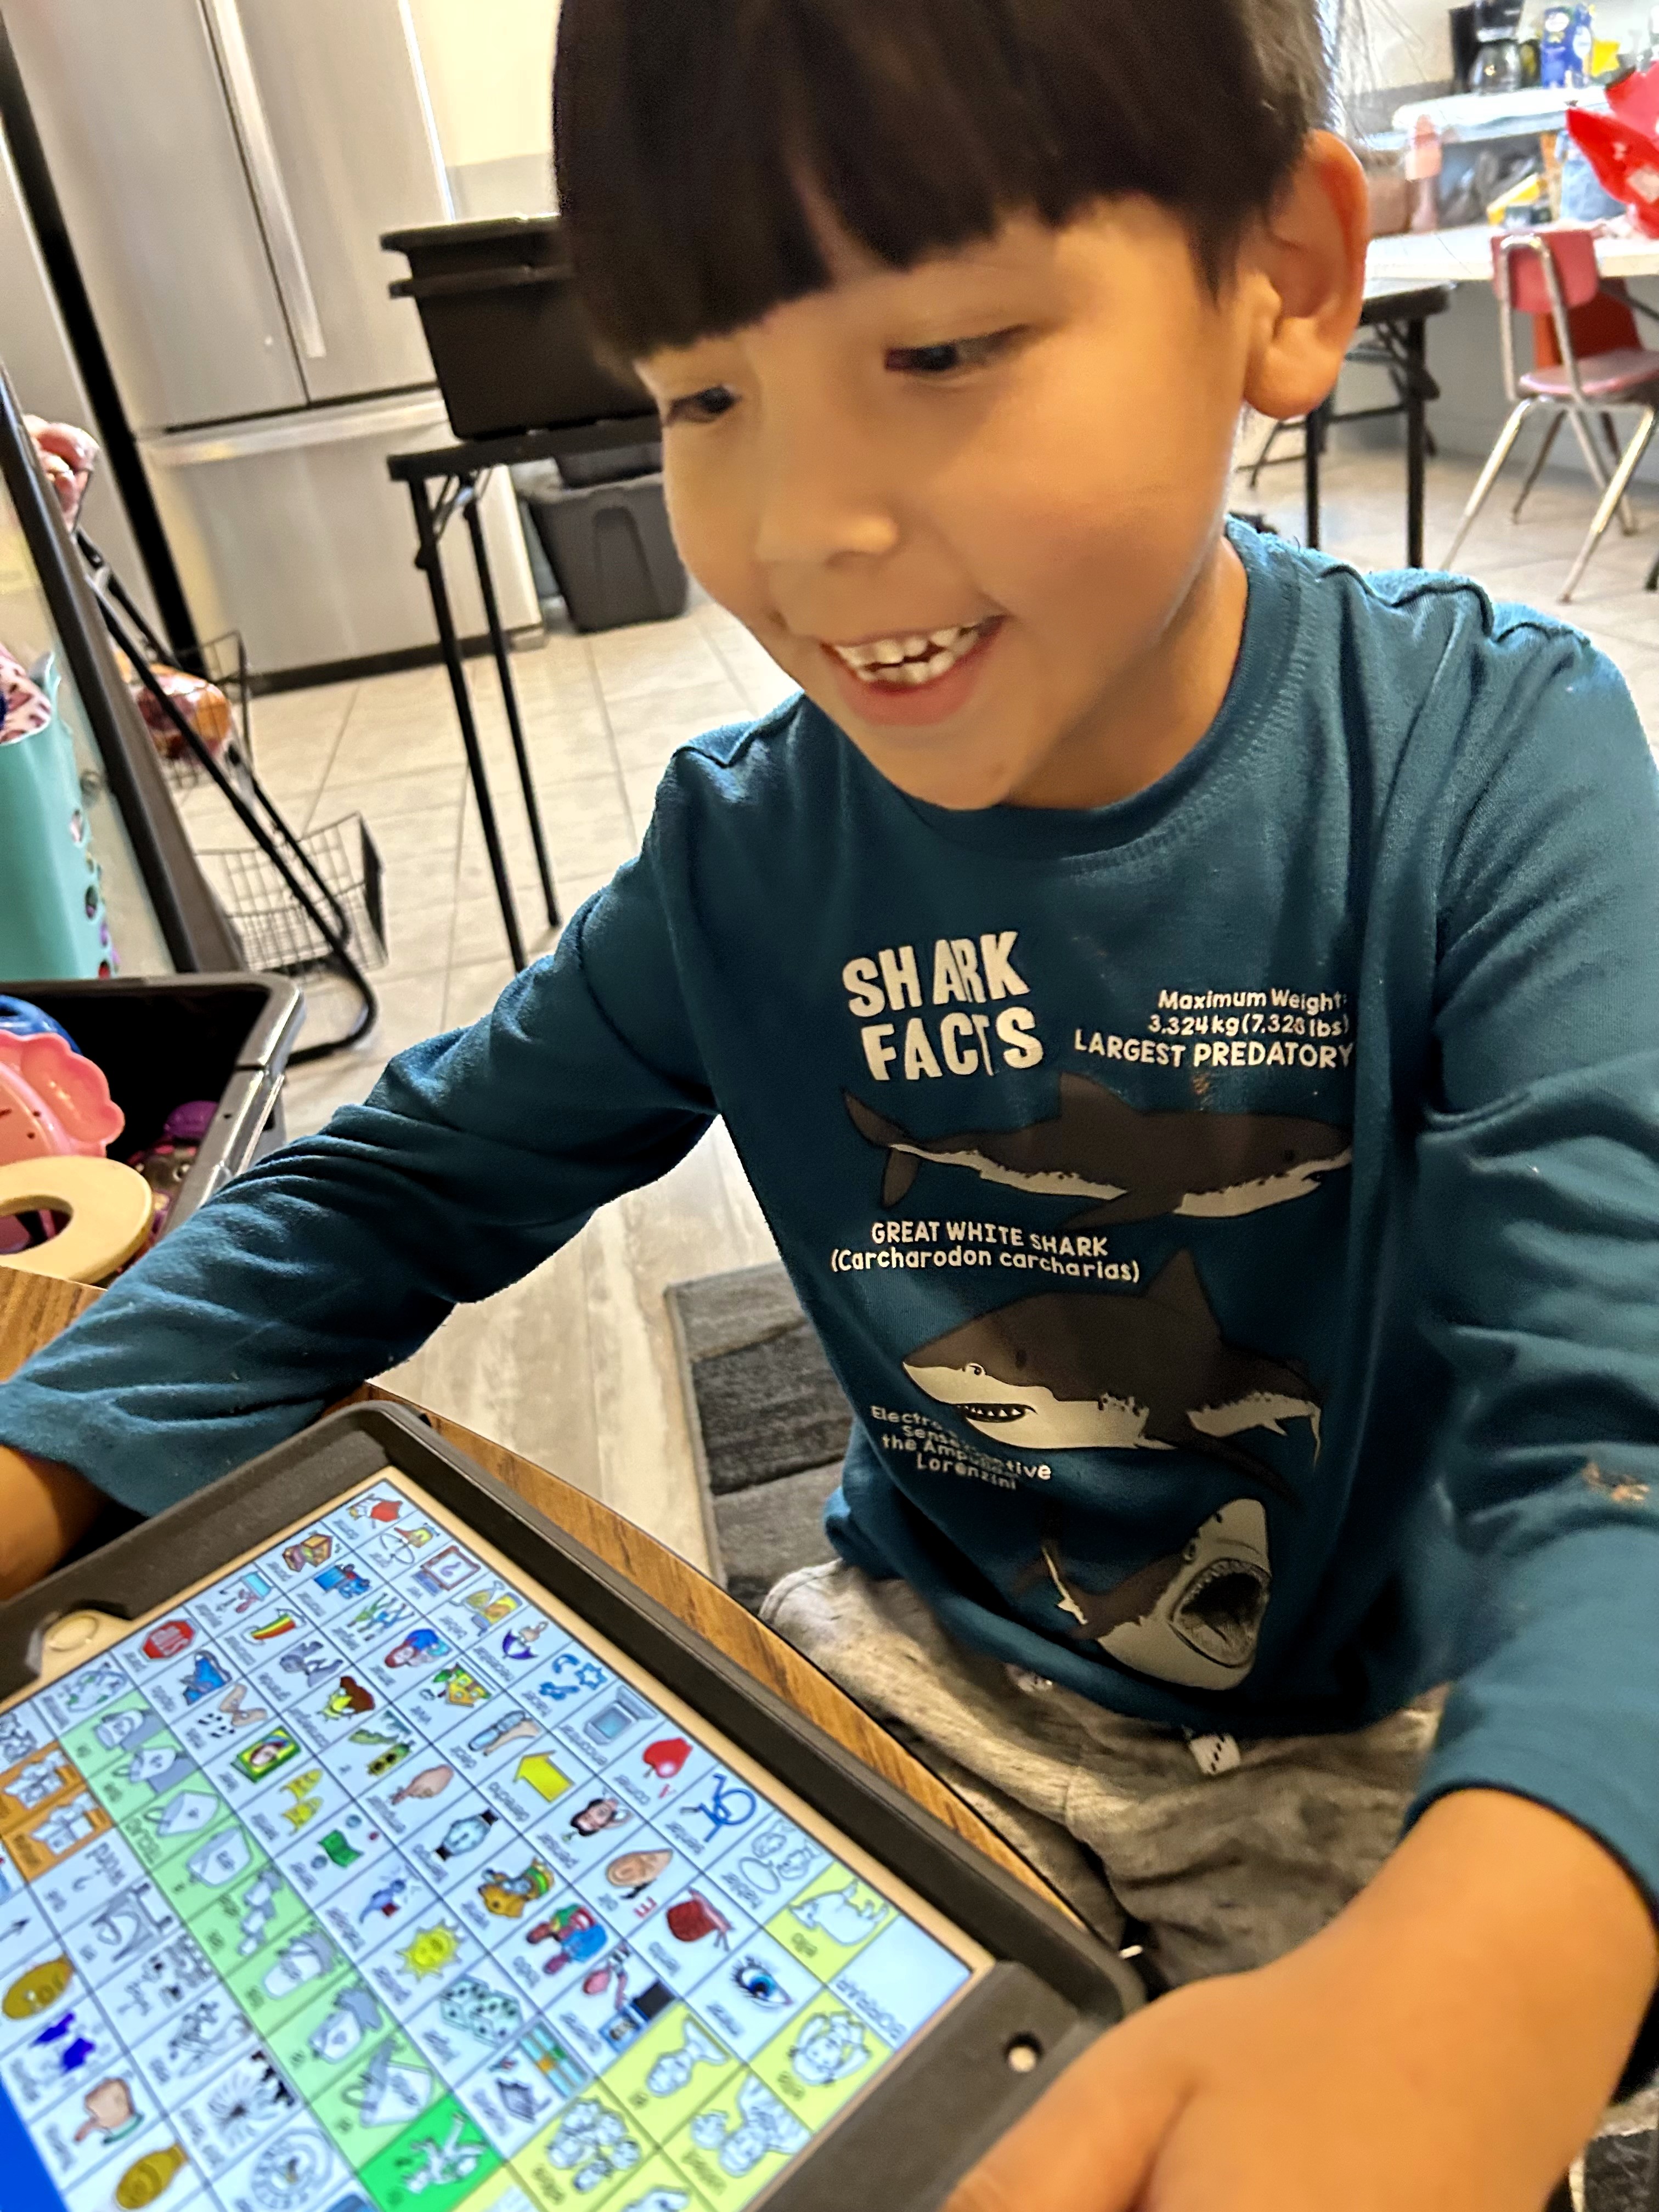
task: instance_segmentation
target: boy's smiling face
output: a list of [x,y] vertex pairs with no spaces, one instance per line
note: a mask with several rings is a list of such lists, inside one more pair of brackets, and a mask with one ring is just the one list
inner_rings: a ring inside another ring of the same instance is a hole
[[[835,282],[731,335],[653,355],[639,367],[664,413],[666,495],[686,564],[890,780],[911,795],[947,807],[1099,805],[1146,787],[1190,749],[1220,704],[1237,653],[1246,596],[1243,569],[1219,532],[1241,403],[1261,393],[1285,304],[1274,255],[1247,247],[1218,295],[1207,286],[1181,217],[1142,198],[1105,203],[1060,228],[1011,217],[994,237],[896,272],[848,240],[812,202]],[[922,682],[869,680],[878,645],[922,665]]]

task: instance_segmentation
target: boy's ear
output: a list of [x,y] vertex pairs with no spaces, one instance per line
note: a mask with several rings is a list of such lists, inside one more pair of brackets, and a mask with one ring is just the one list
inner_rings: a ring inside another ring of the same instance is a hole
[[1362,168],[1351,149],[1332,133],[1312,133],[1299,165],[1243,251],[1258,309],[1252,334],[1244,398],[1261,414],[1283,421],[1301,417],[1329,396],[1356,329],[1364,295],[1369,198]]

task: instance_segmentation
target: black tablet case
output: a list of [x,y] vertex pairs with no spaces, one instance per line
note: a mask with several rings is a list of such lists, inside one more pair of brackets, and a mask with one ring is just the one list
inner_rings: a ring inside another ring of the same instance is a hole
[[[998,1963],[876,2086],[784,2174],[767,2200],[769,2212],[843,2212],[849,2203],[876,2202],[887,2212],[927,2212],[1092,2040],[1141,2002],[1131,1971],[1114,1954],[861,1762],[671,1613],[553,1525],[404,1409],[370,1405],[340,1413],[0,1607],[0,1700],[27,1691],[37,1677],[43,1634],[62,1616],[84,1607],[131,1620],[164,1604],[387,1467],[402,1473],[653,1675],[983,1948]],[[1038,2054],[1027,2072],[1009,2063],[1014,2050]]]

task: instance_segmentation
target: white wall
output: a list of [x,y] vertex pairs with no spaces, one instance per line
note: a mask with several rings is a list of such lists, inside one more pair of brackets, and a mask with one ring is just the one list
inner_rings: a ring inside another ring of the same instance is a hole
[[[1364,58],[1345,54],[1346,67],[1376,87],[1419,84],[1450,76],[1451,69],[1448,10],[1442,0],[1347,0],[1341,12],[1350,23],[1356,18],[1363,27]],[[1357,44],[1351,33],[1344,45]]]
[[550,88],[558,0],[410,0],[444,155],[460,216],[532,210],[550,204]]

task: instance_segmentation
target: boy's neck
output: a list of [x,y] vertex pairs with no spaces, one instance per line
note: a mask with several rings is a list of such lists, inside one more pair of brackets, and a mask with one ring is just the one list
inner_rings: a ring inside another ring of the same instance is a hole
[[1130,798],[1167,775],[1206,734],[1222,706],[1238,658],[1248,601],[1248,582],[1243,563],[1224,531],[1218,532],[1176,613],[1154,645],[1059,743],[1006,803],[1033,809],[1096,809]]

